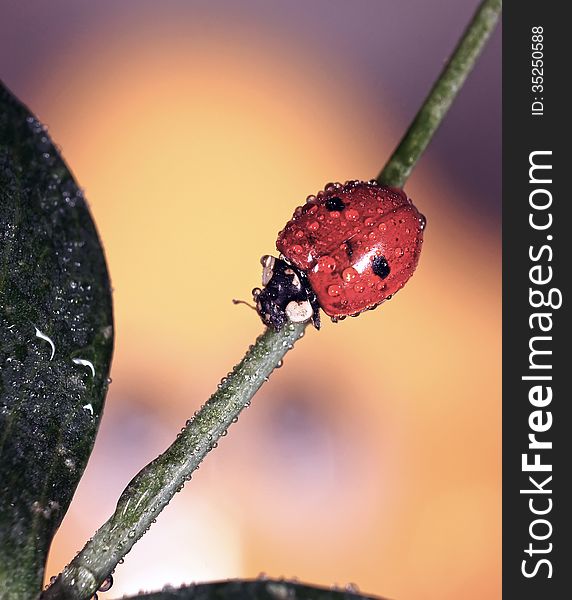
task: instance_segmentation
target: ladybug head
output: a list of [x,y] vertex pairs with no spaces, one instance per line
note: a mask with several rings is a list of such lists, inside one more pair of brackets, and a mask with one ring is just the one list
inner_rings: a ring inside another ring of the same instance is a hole
[[263,288],[254,288],[253,297],[256,304],[256,309],[262,320],[267,326],[272,327],[277,331],[281,330],[287,322],[305,322],[312,319],[314,325],[318,330],[320,326],[319,315],[319,308],[316,298],[303,273],[284,260],[266,255],[261,258],[261,263],[263,267],[262,282]]

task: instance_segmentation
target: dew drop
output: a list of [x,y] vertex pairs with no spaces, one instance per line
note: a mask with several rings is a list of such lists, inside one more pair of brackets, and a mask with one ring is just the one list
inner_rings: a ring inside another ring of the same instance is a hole
[[338,296],[341,292],[341,286],[337,285],[330,285],[327,290],[328,294],[329,295],[333,297]]
[[349,283],[353,281],[355,279],[357,275],[357,271],[352,267],[347,267],[342,273],[342,278],[345,282]]
[[344,213],[347,220],[352,221],[357,221],[359,218],[359,213],[357,210],[353,209],[348,209]]
[[110,574],[102,583],[98,589],[99,592],[106,592],[110,590],[113,585],[113,576]]
[[319,271],[328,272],[333,272],[336,267],[336,262],[332,257],[328,256],[322,256],[318,261],[317,267]]
[[47,335],[42,332],[36,327],[35,326],[35,331],[36,337],[37,337],[47,342],[50,346],[51,350],[50,361],[52,360],[55,354],[55,350],[56,350],[54,342]]
[[308,225],[308,229],[313,232],[317,231],[319,229],[320,225],[318,221],[314,221]]
[[92,362],[86,359],[78,358],[74,358],[73,357],[72,362],[77,365],[87,367],[91,371],[92,377],[95,377],[96,372],[94,366]]

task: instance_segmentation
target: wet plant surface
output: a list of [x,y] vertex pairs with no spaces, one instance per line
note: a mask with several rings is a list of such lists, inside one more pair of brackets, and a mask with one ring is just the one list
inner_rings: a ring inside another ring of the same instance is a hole
[[83,195],[40,122],[3,87],[0,92],[0,471],[0,581],[12,580],[20,583],[13,597],[25,597],[25,590],[37,590],[42,582],[44,565],[50,542],[66,511],[90,454],[103,408],[113,343],[111,291],[103,251]]

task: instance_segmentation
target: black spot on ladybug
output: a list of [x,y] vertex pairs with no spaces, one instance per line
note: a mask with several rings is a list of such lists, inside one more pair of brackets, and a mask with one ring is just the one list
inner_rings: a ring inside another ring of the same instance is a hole
[[384,256],[375,256],[372,261],[372,269],[374,273],[382,279],[384,279],[389,275],[391,270],[389,264]]
[[352,258],[353,252],[354,252],[352,243],[351,243],[350,239],[349,239],[344,242],[344,243],[346,247],[346,253],[348,257],[348,258]]
[[342,199],[336,196],[328,199],[325,204],[326,209],[331,212],[334,211],[342,211],[346,206]]

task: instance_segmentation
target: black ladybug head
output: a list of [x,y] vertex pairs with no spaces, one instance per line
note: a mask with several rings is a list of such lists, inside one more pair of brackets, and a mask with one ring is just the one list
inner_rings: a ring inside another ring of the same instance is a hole
[[261,262],[263,269],[262,281],[263,289],[255,288],[253,292],[253,297],[256,304],[256,309],[262,320],[268,327],[272,327],[277,331],[281,330],[287,322],[305,322],[312,319],[315,327],[319,329],[319,308],[316,298],[303,273],[285,261],[271,256],[263,256]]

